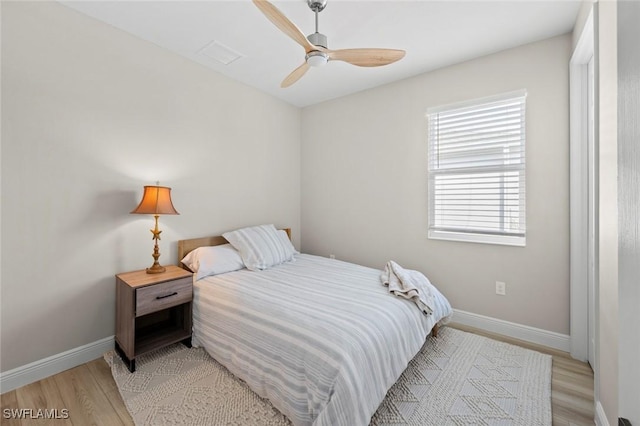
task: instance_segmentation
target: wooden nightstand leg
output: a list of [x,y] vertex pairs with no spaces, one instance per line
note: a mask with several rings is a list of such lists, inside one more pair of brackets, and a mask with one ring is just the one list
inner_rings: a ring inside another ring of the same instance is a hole
[[123,350],[122,350],[117,342],[115,344],[115,349],[131,373],[135,372],[136,367],[135,366],[135,359],[130,360],[125,354]]
[[187,348],[191,348],[192,346],[192,342],[191,337],[190,337],[181,341],[181,343],[187,347]]

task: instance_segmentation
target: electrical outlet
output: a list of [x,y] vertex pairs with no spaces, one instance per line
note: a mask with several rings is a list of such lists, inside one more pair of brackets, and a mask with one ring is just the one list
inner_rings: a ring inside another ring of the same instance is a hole
[[335,259],[335,255],[334,254],[330,254],[329,257],[331,259]]
[[506,283],[504,282],[496,281],[495,285],[496,290],[496,294],[501,295],[506,295]]

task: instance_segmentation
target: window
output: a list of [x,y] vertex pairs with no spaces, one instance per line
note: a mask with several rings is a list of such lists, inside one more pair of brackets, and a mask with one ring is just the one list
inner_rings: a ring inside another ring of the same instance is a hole
[[525,246],[525,90],[479,100],[429,109],[427,113],[429,149],[429,238]]

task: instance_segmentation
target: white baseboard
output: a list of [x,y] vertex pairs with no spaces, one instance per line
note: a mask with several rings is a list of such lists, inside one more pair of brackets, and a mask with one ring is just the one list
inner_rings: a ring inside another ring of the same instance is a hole
[[610,426],[610,424],[607,419],[606,415],[600,401],[596,401],[595,408],[595,422],[596,426]]
[[0,373],[0,393],[4,393],[72,368],[101,357],[106,352],[114,348],[114,336],[110,336],[94,342],[54,355],[8,371]]
[[570,336],[524,325],[455,309],[452,322],[477,328],[545,346],[567,352],[570,352]]

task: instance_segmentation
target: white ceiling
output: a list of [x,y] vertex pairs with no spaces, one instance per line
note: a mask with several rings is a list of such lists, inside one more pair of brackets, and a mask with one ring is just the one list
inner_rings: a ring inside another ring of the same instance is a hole
[[[372,47],[403,49],[407,51],[406,57],[397,63],[378,68],[363,68],[336,61],[319,68],[313,68],[299,81],[287,89],[280,89],[280,81],[304,61],[304,49],[281,32],[248,0],[229,0],[225,1],[61,1],[65,5],[195,61],[233,79],[247,84],[297,106],[303,107],[509,48],[569,32],[573,28],[580,6],[580,0],[437,1],[329,0],[325,10],[319,14],[319,31],[327,36],[329,49]],[[272,1],[279,9],[306,34],[314,32],[314,15],[304,0]],[[227,66],[204,54],[203,49],[214,41],[243,55]]]

